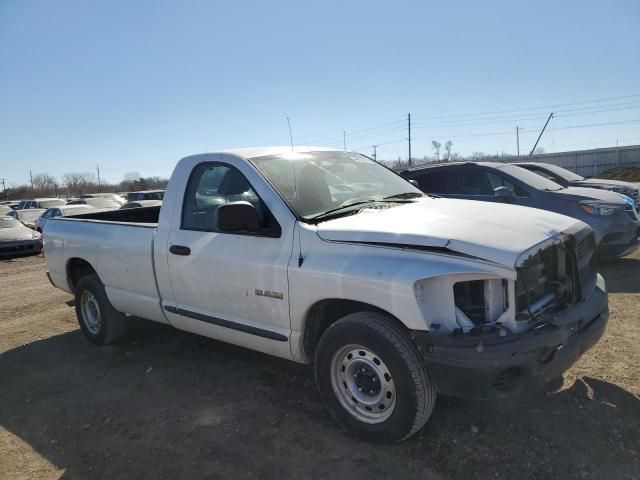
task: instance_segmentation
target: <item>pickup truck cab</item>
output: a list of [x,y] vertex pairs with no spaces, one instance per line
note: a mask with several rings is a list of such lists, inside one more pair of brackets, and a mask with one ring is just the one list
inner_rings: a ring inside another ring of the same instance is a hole
[[533,383],[556,379],[602,336],[609,315],[604,280],[596,271],[593,231],[584,223],[569,217],[525,207],[429,197],[389,169],[358,153],[311,147],[271,147],[188,156],[176,164],[161,207],[138,208],[50,219],[43,230],[48,275],[55,286],[74,294],[79,325],[92,343],[109,344],[123,336],[129,314],[150,319],[181,329],[295,361],[313,364],[319,389],[331,414],[352,433],[369,441],[398,442],[420,430],[432,412],[437,393],[468,398],[493,398],[516,394]]

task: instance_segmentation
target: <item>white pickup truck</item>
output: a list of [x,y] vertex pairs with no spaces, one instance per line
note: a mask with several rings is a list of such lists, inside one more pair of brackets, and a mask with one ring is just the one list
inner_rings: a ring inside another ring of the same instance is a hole
[[281,148],[241,149],[182,158],[172,175],[162,206],[95,213],[49,220],[43,235],[48,275],[55,286],[74,294],[79,325],[90,341],[99,345],[114,342],[124,334],[128,316],[137,316],[172,325],[177,328],[299,362],[313,363],[319,390],[330,412],[349,432],[373,442],[403,441],[422,427],[432,412],[437,393],[468,398],[493,398],[514,394],[534,383],[555,380],[602,336],[609,316],[605,283],[596,270],[593,234],[588,225],[568,217],[532,208],[425,196],[409,182],[362,154],[311,147]]

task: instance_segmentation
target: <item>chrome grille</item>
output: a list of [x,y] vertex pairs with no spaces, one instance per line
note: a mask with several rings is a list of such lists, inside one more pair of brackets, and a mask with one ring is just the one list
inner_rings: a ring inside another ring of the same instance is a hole
[[595,287],[597,278],[597,261],[595,253],[595,243],[594,234],[590,233],[589,235],[578,242],[576,246],[576,255],[578,275],[580,282],[583,299],[589,297]]

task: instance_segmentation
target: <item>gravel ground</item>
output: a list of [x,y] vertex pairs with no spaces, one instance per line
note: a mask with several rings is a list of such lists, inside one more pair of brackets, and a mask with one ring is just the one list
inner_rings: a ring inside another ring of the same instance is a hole
[[42,259],[34,257],[0,262],[0,478],[44,478],[264,478],[371,479],[384,478],[472,479],[477,478],[640,479],[640,253],[602,267],[610,292],[611,319],[605,337],[566,374],[563,388],[555,393],[533,392],[525,397],[493,402],[466,401],[440,397],[431,419],[423,430],[400,446],[376,446],[360,442],[341,432],[322,408],[309,367],[298,365],[134,318],[127,338],[117,346],[93,347],[79,333],[70,296],[48,285]]

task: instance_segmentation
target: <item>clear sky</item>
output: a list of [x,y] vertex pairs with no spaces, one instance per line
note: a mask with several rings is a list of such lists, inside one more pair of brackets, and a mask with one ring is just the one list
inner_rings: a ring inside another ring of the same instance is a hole
[[405,119],[409,111],[414,119],[413,156],[431,155],[430,140],[452,141],[455,153],[516,151],[515,127],[522,126],[521,151],[529,151],[549,111],[558,111],[540,145],[547,151],[640,143],[640,83],[640,1],[624,1],[386,1],[178,1],[0,0],[0,175],[10,183],[26,182],[30,170],[58,175],[71,171],[94,171],[98,163],[105,178],[118,182],[126,172],[136,171],[144,175],[168,175],[177,159],[189,154],[234,147],[289,143],[286,116],[291,118],[295,143],[331,143],[341,148],[345,130],[347,147],[370,154],[378,143],[378,158],[393,159],[407,155]]

